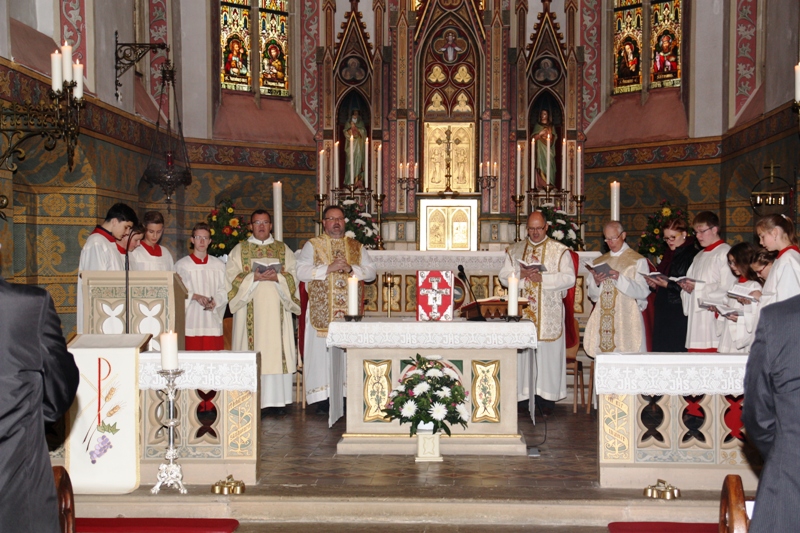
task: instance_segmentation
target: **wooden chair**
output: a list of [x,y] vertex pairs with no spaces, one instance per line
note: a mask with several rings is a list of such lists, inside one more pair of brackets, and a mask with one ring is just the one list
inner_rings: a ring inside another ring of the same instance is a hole
[[727,475],[723,483],[720,501],[719,522],[719,533],[747,533],[749,526],[749,520],[746,513],[744,492],[741,477],[738,475]]
[[[578,341],[574,347],[566,349],[566,367],[567,375],[573,375],[573,413],[577,413],[578,390],[580,386],[581,407],[585,406],[585,387],[582,362],[577,360],[577,356],[580,346],[580,341]],[[574,330],[578,339],[579,339],[579,323],[577,319],[574,319]]]
[[589,385],[588,400],[586,404],[586,414],[590,414],[591,410],[594,400],[594,387],[595,365],[595,359],[590,356],[591,361],[590,368]]
[[62,466],[53,466],[52,468],[57,492],[58,512],[60,524],[60,529],[61,533],[75,533],[75,518],[74,495],[69,475],[66,469]]

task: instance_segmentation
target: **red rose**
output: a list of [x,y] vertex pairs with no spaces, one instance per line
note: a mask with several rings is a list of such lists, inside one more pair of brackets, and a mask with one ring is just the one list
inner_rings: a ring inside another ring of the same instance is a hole
[[231,235],[232,231],[233,231],[231,227],[229,226],[225,226],[222,230],[223,234],[224,234],[227,236]]
[[211,212],[211,215],[214,216],[218,216],[218,211],[217,209],[213,209]]

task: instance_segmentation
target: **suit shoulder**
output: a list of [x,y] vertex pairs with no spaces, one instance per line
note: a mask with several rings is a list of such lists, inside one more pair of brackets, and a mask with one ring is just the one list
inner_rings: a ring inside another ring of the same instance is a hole
[[9,283],[2,279],[0,279],[0,293],[4,293],[9,296],[39,298],[45,298],[48,296],[48,292],[44,289],[34,285],[29,285]]
[[779,319],[783,317],[790,316],[800,313],[800,294],[791,298],[768,305],[763,308],[761,312],[761,317],[768,317],[776,319]]

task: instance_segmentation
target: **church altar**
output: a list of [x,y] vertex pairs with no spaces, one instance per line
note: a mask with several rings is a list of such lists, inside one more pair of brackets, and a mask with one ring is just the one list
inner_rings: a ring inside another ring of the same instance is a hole
[[409,438],[409,426],[384,419],[381,410],[387,404],[391,390],[409,366],[414,355],[441,355],[444,361],[460,375],[471,400],[471,415],[467,428],[452,427],[452,437],[442,436],[441,449],[443,454],[521,455],[526,453],[525,439],[518,431],[516,406],[517,368],[517,350],[536,346],[536,333],[531,322],[469,322],[457,319],[451,322],[419,322],[410,318],[379,319],[367,318],[360,322],[335,321],[330,324],[327,339],[331,357],[330,377],[331,391],[329,422],[332,426],[343,414],[343,396],[345,384],[349,384],[345,432],[337,447],[337,454],[413,454],[416,450],[416,439]]
[[757,486],[757,478],[753,468],[760,469],[760,465],[747,462],[755,450],[745,444],[741,419],[743,384],[747,354],[686,354],[664,353],[628,354],[608,353],[597,355],[595,378],[597,392],[599,396],[599,462],[601,487],[626,488],[641,488],[663,479],[684,490],[718,490],[726,474],[740,474],[746,490],[754,490]]

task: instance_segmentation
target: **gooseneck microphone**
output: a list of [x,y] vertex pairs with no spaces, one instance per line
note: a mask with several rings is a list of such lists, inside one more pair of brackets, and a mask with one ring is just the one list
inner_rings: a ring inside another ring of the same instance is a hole
[[[457,268],[458,268],[458,278],[462,280],[467,287],[469,291],[472,301],[478,307],[477,299],[465,273],[464,266],[459,264]],[[480,308],[478,308],[478,316],[468,319],[474,321],[487,321],[480,311]]]

